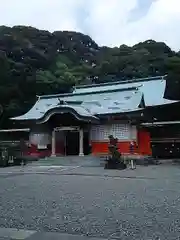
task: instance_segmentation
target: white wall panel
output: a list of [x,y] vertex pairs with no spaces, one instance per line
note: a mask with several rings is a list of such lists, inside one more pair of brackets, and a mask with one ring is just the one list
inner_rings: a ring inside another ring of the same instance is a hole
[[29,140],[30,144],[39,145],[47,145],[51,143],[51,136],[47,133],[43,133],[31,132],[29,138]]
[[116,124],[108,125],[95,125],[91,127],[91,133],[90,131],[91,140],[94,141],[100,141],[104,140],[104,141],[108,140],[108,136],[111,135],[118,138],[118,139],[123,141],[130,140],[136,140],[136,134],[137,136],[136,130],[136,126],[131,126],[130,124],[114,123]]
[[[29,143],[31,144],[43,146],[48,145],[52,143],[52,133],[49,129],[44,126],[35,126],[35,127],[31,129],[29,137]],[[65,132],[61,131],[55,133],[56,136],[56,140],[59,141],[64,141],[64,133]]]
[[111,129],[111,133],[112,135],[120,140],[128,140],[130,136],[130,126],[127,124],[112,124]]
[[29,137],[29,143],[32,144],[39,146],[48,146],[46,145],[51,144],[51,133],[47,127],[45,126],[37,125],[39,126],[35,126],[31,129]]

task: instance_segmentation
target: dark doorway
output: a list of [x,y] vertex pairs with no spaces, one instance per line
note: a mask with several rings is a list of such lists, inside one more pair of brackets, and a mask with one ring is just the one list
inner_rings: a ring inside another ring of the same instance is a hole
[[89,155],[91,153],[90,144],[89,133],[90,132],[86,131],[84,133],[84,153],[85,155]]
[[[66,149],[65,154],[68,155],[79,155],[79,132],[77,131],[67,131],[66,134]],[[86,155],[90,154],[89,137],[89,132],[86,132],[85,130],[84,135],[84,154]]]
[[66,134],[66,155],[79,155],[79,132],[71,131],[67,131]]

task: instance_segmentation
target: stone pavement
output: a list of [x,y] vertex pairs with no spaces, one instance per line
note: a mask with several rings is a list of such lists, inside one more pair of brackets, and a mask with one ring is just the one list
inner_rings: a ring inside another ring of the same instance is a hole
[[62,233],[54,232],[40,232],[29,230],[20,229],[12,228],[0,228],[0,240],[41,240],[39,239],[46,240],[108,240],[104,238],[93,238],[85,236],[79,235],[66,234]]
[[180,165],[165,164],[154,166],[137,166],[137,170],[132,170],[128,169],[123,171],[109,170],[104,170],[103,167],[95,167],[95,165],[85,164],[80,165],[78,161],[70,165],[55,165],[31,164],[24,167],[12,167],[0,169],[0,240],[16,239],[37,240],[41,239],[54,240],[58,239],[67,240],[98,240],[102,239],[121,240],[175,240],[180,238],[180,224],[179,220],[180,210]]
[[133,178],[140,179],[144,179],[148,180],[155,179],[169,179],[169,177],[172,181],[173,179],[179,182],[180,182],[180,165],[164,164],[160,165],[152,166],[154,165],[148,166],[138,166],[133,170],[130,168],[123,170],[106,170],[102,168],[86,167],[77,167],[71,170],[61,172],[65,175],[84,176],[94,176],[101,177],[124,178],[135,179]]
[[[169,176],[170,168],[173,173],[170,178],[180,179],[180,163],[173,163],[171,159],[171,161],[161,161],[164,163],[159,165],[155,165],[143,166],[137,165],[135,170],[131,170],[129,165],[127,169],[122,171],[118,170],[104,170],[104,159],[99,157],[89,156],[82,157],[76,156],[69,156],[67,157],[52,157],[40,160],[41,161],[33,162],[24,167],[19,167],[7,168],[2,172],[9,171],[18,172],[20,168],[22,172],[27,173],[31,173],[33,172],[39,174],[55,172],[55,174],[90,176],[108,177],[131,178],[143,178],[148,179],[165,178]],[[0,168],[0,175],[2,171]]]
[[180,164],[164,163],[166,164],[143,166],[136,166],[136,169],[132,170],[130,166],[124,170],[105,170],[100,160],[97,161],[89,159],[84,160],[80,159],[81,160],[68,161],[62,158],[63,159],[56,159],[51,162],[46,160],[40,161],[24,166],[19,166],[4,168],[0,168],[0,178],[3,177],[9,176],[9,174],[13,175],[26,174],[50,174],[72,176],[88,176],[92,177],[94,176],[101,177],[124,178],[149,179],[166,179],[171,178],[171,180],[175,179],[176,181],[180,181]]

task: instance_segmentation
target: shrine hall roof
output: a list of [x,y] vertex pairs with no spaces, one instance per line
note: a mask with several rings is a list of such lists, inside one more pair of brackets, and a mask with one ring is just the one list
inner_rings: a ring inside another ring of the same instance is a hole
[[165,84],[166,84],[164,77],[157,77],[153,78],[148,78],[132,80],[120,82],[100,84],[80,86],[76,87],[72,93],[51,95],[39,96],[37,101],[30,111],[23,115],[12,119],[17,120],[39,120],[44,118],[49,119],[52,111],[57,112],[72,112],[77,118],[82,119],[80,118],[94,119],[101,115],[107,114],[111,114],[124,113],[139,110],[147,106],[154,106],[172,103],[173,101],[168,100],[164,99]]
[[78,86],[75,88],[73,93],[77,93],[81,94],[83,93],[103,91],[108,91],[118,89],[120,90],[124,88],[137,87],[139,92],[140,90],[144,95],[145,105],[148,106],[154,106],[172,103],[173,101],[165,99],[164,95],[166,84],[165,76],[158,76],[156,77],[142,78],[123,81],[112,82],[99,84]]

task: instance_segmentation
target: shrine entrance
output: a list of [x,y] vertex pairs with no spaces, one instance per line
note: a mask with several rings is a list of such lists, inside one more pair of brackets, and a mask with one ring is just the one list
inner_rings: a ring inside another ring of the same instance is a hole
[[[67,131],[65,137],[65,155],[79,155],[79,148],[80,150],[79,139],[80,135],[79,132],[75,131]],[[90,154],[90,145],[89,132],[85,130],[84,129],[83,140],[83,147],[84,155],[86,155]]]
[[63,112],[61,113],[56,113],[49,118],[48,121],[48,125],[52,132],[51,153],[52,156],[65,155],[76,155],[83,156],[90,153],[90,147],[89,134],[90,128],[92,121],[88,120],[89,119],[82,120],[72,114],[68,112],[67,113]]
[[62,132],[64,137],[63,143],[63,147],[64,149],[63,153],[65,156],[72,155],[76,156],[77,155],[82,156],[90,154],[90,148],[89,135],[89,131],[79,127],[57,127],[59,128],[55,128],[52,133],[52,156],[56,156],[57,150],[56,152],[57,145],[56,138],[57,134],[55,133],[60,132]]

